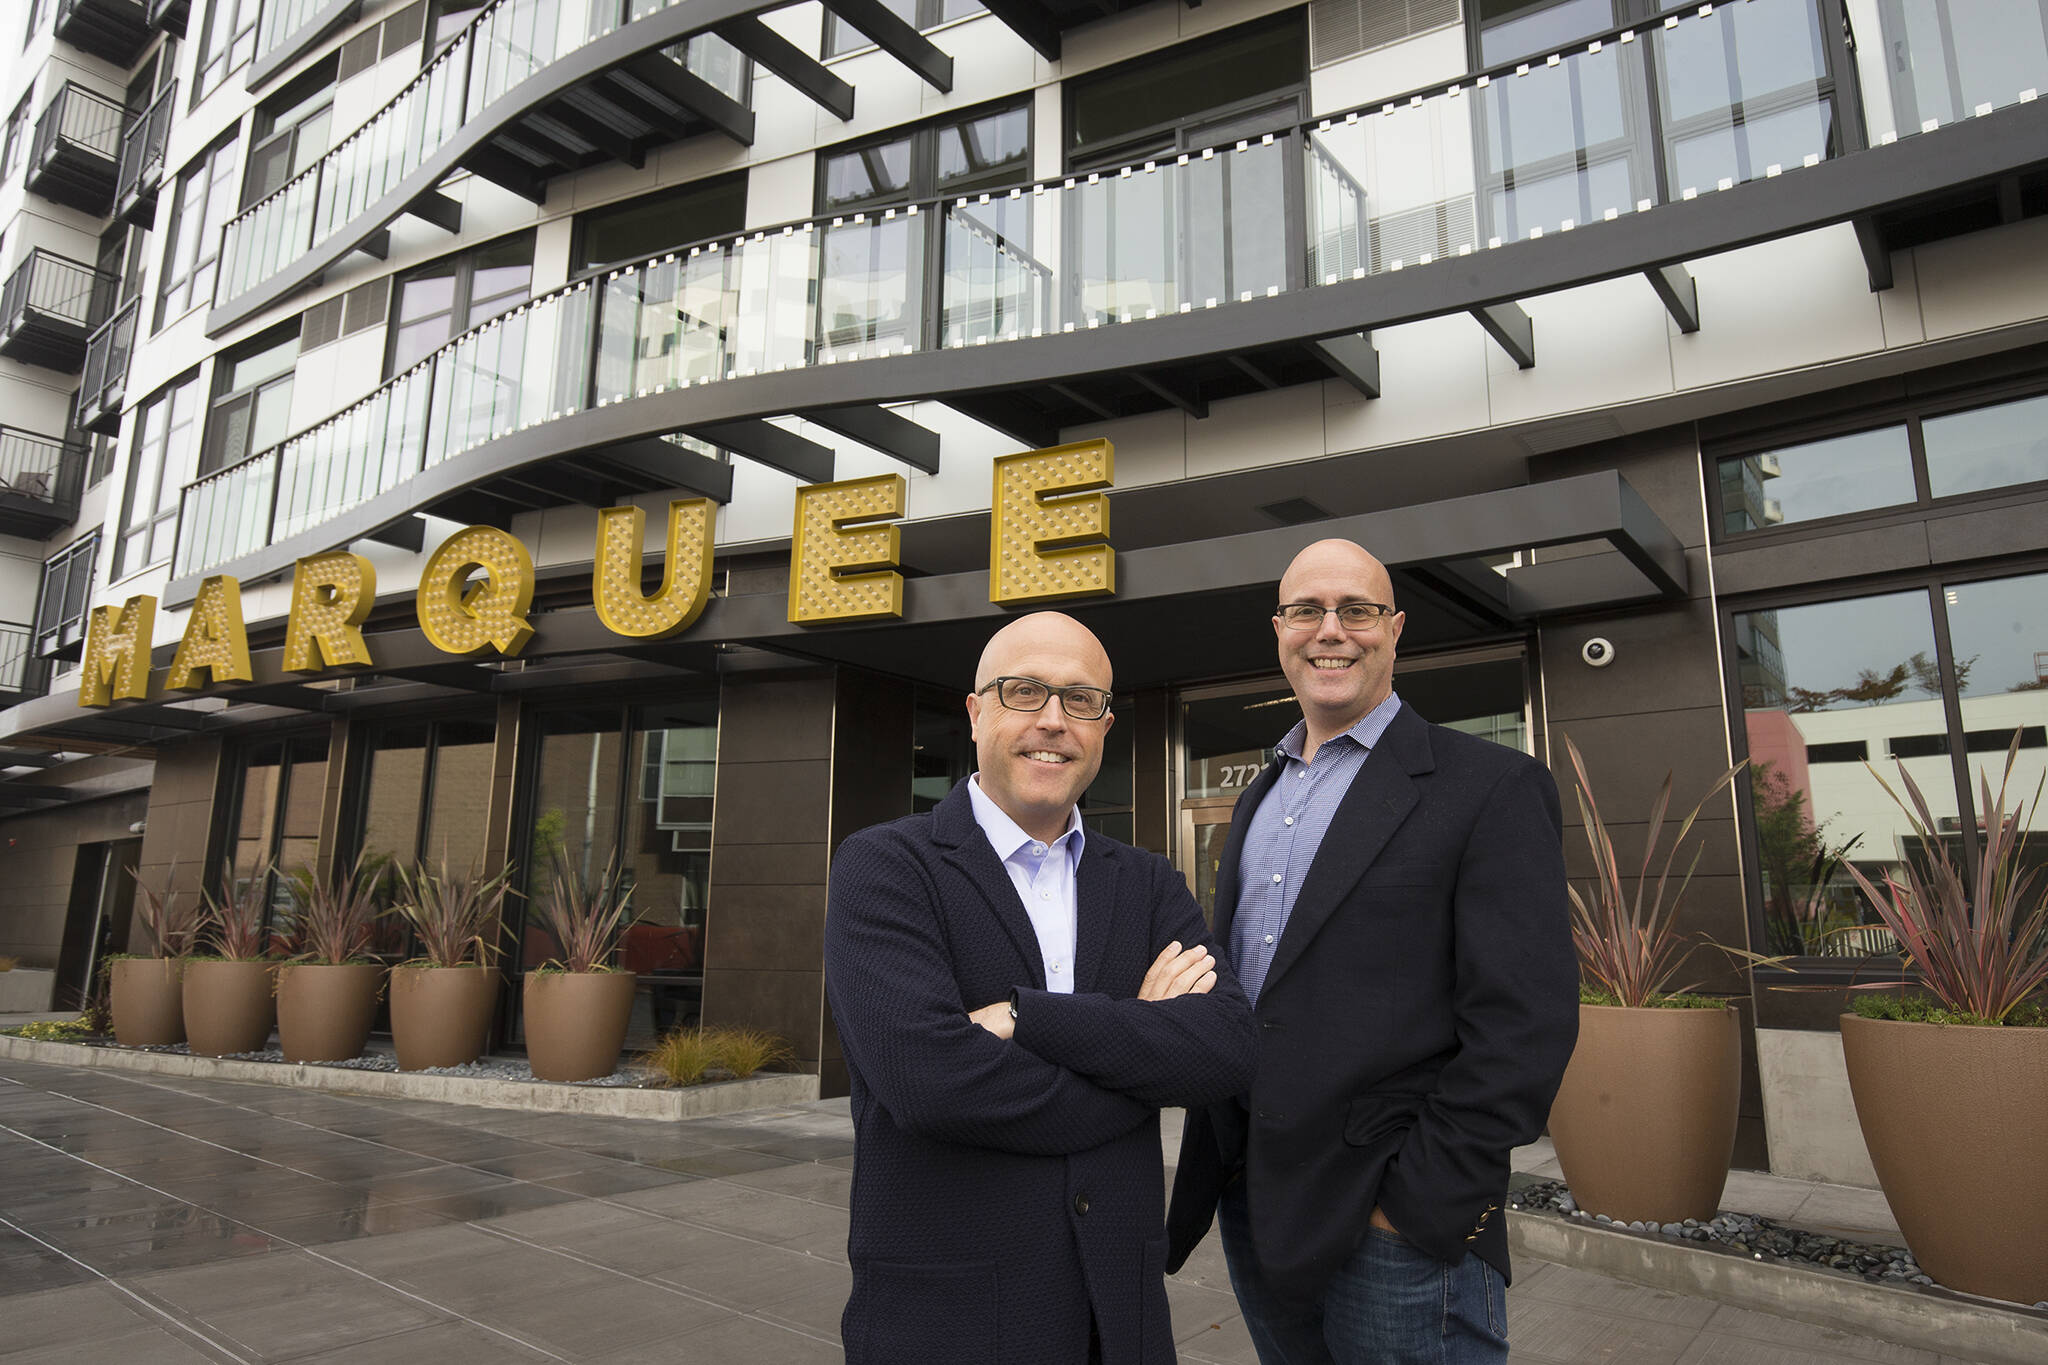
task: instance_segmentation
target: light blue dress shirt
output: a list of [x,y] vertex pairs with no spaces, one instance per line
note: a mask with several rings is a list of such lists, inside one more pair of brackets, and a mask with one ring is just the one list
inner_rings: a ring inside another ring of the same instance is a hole
[[1077,929],[1077,872],[1085,836],[1077,808],[1070,811],[1066,831],[1049,845],[1024,832],[981,788],[978,773],[969,779],[969,795],[975,819],[1002,863],[1033,925],[1042,955],[1047,992],[1072,993],[1074,989],[1074,957]]
[[1300,757],[1306,737],[1306,721],[1298,722],[1276,746],[1281,772],[1252,816],[1240,854],[1238,900],[1232,923],[1232,965],[1248,999],[1255,1005],[1305,878],[1337,809],[1373,747],[1378,743],[1402,703],[1392,693],[1348,730],[1321,745],[1310,763]]

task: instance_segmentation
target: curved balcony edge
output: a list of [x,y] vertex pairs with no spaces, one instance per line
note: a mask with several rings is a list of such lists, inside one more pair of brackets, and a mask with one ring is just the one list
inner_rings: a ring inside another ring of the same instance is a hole
[[2048,99],[1976,117],[1969,137],[1918,136],[1566,233],[1512,243],[1445,261],[1192,312],[1053,335],[756,374],[631,398],[550,421],[479,444],[304,532],[168,583],[161,596],[167,608],[189,604],[204,578],[223,574],[256,582],[288,572],[296,558],[346,545],[490,478],[550,460],[699,426],[834,407],[964,397],[1059,383],[1109,371],[1152,368],[1297,341],[1334,337],[1480,309],[1581,285],[1633,275],[1844,222],[1986,181],[2048,167]]
[[583,46],[513,87],[463,126],[460,132],[421,164],[414,173],[336,233],[251,290],[210,308],[204,332],[211,339],[316,283],[322,275],[429,194],[470,156],[508,125],[561,97],[565,92],[612,67],[684,41],[730,21],[786,7],[791,0],[693,0],[631,22]]
[[358,17],[364,0],[328,0],[321,10],[269,52],[260,52],[249,62],[243,88],[252,93],[257,92],[277,76],[287,70],[322,42]]

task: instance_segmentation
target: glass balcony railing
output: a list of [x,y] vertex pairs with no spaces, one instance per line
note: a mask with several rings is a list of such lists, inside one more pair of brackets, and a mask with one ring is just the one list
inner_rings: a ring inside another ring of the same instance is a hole
[[258,62],[290,46],[293,39],[310,25],[333,0],[265,0],[258,24],[255,58]]
[[1602,222],[1753,179],[1795,172],[1836,153],[1832,84],[1810,0],[1747,0],[1608,35],[1575,51],[1223,147],[1013,189],[809,221],[699,245],[569,285],[465,334],[351,408],[276,447],[186,485],[174,566],[179,577],[197,573],[310,529],[481,443],[597,406],[747,375],[1103,327],[1328,285]]
[[[604,35],[682,0],[497,0],[466,26],[394,100],[300,175],[226,224],[215,303],[247,293],[363,215],[449,143],[464,126],[521,81]],[[744,95],[744,62],[721,40],[707,36],[691,43],[683,63],[736,100]]]
[[2048,20],[2035,5],[1981,3],[1976,0],[1844,0],[1853,35],[1867,140],[1875,146],[2040,97],[2048,88]]

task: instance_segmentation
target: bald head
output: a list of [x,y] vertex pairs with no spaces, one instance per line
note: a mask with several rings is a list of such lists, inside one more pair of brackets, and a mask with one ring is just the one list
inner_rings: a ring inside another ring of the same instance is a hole
[[1341,539],[1327,539],[1310,544],[1296,556],[1281,579],[1278,598],[1282,603],[1303,600],[1300,589],[1305,582],[1324,580],[1349,584],[1352,600],[1370,600],[1397,607],[1390,573],[1378,559],[1354,542]]
[[1041,680],[1058,685],[1085,684],[1111,690],[1112,674],[1109,658],[1095,635],[1075,619],[1060,612],[1045,611],[1026,615],[1010,622],[991,637],[980,656],[974,680],[977,691],[999,676],[1020,674],[1019,660],[1049,656],[1066,660],[1075,675],[1067,677],[1042,676]]

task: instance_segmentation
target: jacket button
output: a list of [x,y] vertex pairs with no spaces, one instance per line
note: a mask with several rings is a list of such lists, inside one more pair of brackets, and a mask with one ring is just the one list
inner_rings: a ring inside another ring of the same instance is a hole
[[1087,1197],[1084,1193],[1075,1195],[1073,1201],[1074,1210],[1077,1215],[1086,1215],[1089,1211],[1090,1205]]

